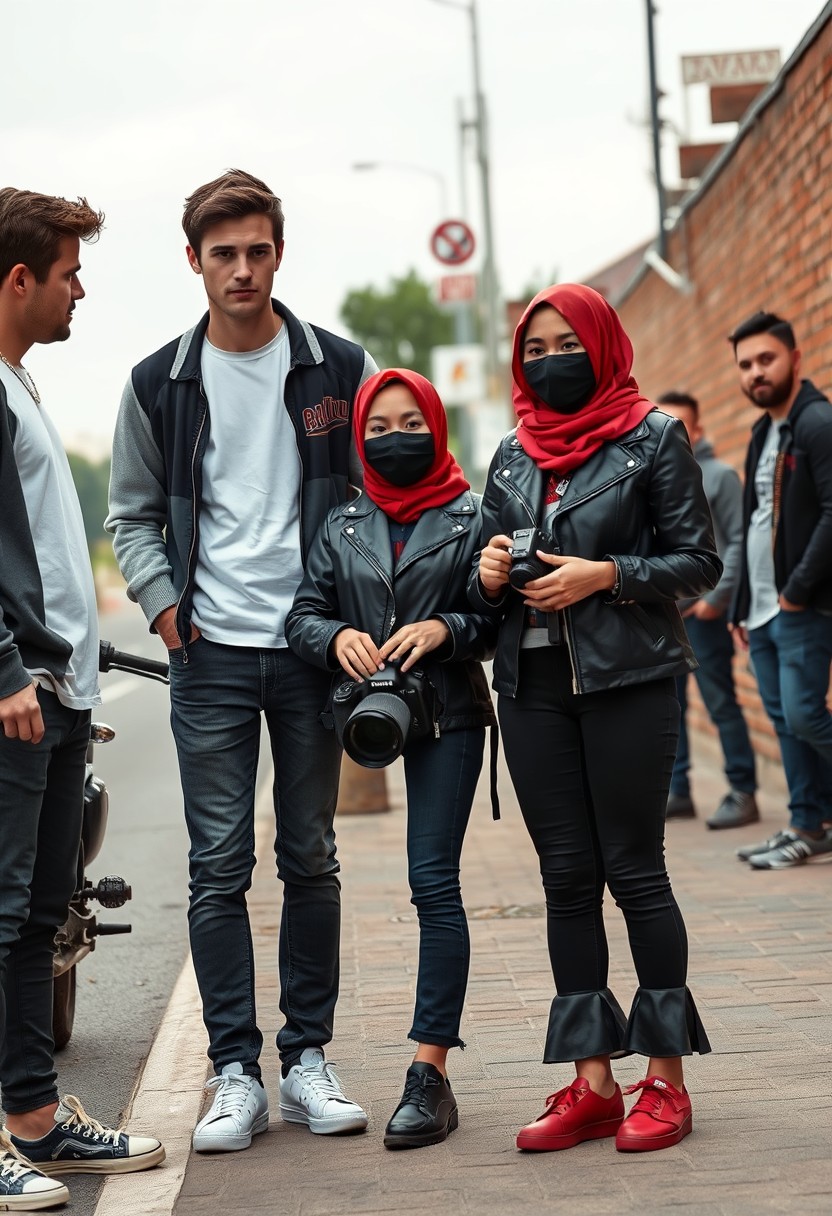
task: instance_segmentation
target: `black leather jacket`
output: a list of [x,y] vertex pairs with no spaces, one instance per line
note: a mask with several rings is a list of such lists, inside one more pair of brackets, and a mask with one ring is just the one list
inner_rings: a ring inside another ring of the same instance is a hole
[[[675,600],[696,597],[715,586],[722,572],[701,475],[681,423],[654,410],[629,434],[607,443],[573,474],[555,517],[554,538],[560,553],[595,560],[615,559],[620,575],[620,591],[615,598],[599,592],[563,611],[575,693],[593,692],[686,673],[697,666]],[[483,503],[483,545],[495,535],[541,523],[546,474],[524,451],[514,431],[503,440],[490,467]],[[478,554],[469,581],[469,598],[478,611],[490,611],[502,621],[494,667],[494,686],[502,695],[516,695],[519,651],[525,616],[521,594],[511,589],[498,601],[489,600],[478,579]]]
[[467,491],[443,507],[427,510],[419,519],[394,572],[387,516],[366,495],[331,510],[310,549],[302,581],[285,624],[287,643],[306,662],[338,673],[341,669],[331,649],[336,633],[348,626],[368,633],[379,646],[402,625],[436,616],[450,628],[450,641],[424,658],[419,664],[436,687],[442,707],[438,720],[440,730],[466,729],[492,724],[496,717],[481,662],[493,654],[499,624],[491,613],[483,615],[473,612],[466,597],[466,583],[473,556],[480,543],[480,497]]

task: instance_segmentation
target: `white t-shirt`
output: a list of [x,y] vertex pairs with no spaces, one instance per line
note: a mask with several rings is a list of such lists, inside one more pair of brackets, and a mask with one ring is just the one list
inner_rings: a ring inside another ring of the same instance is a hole
[[56,429],[42,406],[38,406],[16,375],[0,363],[0,371],[10,410],[18,420],[13,447],[40,576],[44,605],[44,624],[71,646],[71,655],[62,678],[40,666],[28,670],[41,686],[55,693],[63,705],[80,711],[101,704],[98,683],[99,634],[94,583],[80,504],[65,451]]
[[290,348],[285,324],[265,347],[249,352],[227,352],[204,340],[201,358],[202,379],[210,410],[210,436],[202,467],[203,482],[199,526],[199,546],[193,603],[193,621],[208,640],[231,645],[272,648],[285,647],[284,623],[302,575],[299,503],[301,484],[301,464],[295,430],[284,403],[284,387],[290,364]]
[[774,569],[772,521],[774,479],[782,421],[771,423],[762,449],[755,474],[755,489],[757,505],[750,518],[747,539],[747,557],[750,592],[750,605],[746,625],[748,629],[760,628],[780,612]]

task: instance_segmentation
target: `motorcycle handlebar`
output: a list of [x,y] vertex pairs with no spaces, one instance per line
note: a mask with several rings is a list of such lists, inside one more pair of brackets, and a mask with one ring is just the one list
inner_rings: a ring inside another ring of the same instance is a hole
[[148,677],[168,684],[169,668],[166,663],[116,650],[109,641],[101,640],[99,652],[99,671],[104,672],[115,670]]

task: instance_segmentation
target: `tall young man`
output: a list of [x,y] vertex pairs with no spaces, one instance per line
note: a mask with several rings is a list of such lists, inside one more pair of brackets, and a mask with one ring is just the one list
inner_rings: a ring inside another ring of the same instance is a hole
[[828,793],[832,748],[832,716],[827,707],[832,641],[832,405],[810,380],[799,378],[801,358],[791,324],[774,314],[760,311],[738,326],[731,336],[742,391],[763,414],[753,427],[746,462],[743,514],[744,538],[740,581],[732,613],[738,639],[749,647],[762,701],[778,736],[790,798],[791,825],[760,844],[738,850],[738,856],[759,870],[791,867],[832,851],[832,832],[824,830],[823,821],[829,817]]
[[364,1128],[368,1119],[361,1107],[345,1098],[322,1050],[331,1038],[339,975],[340,892],[333,823],[340,760],[335,738],[319,721],[330,677],[304,664],[285,646],[284,627],[311,540],[328,509],[348,497],[351,410],[356,390],[376,367],[361,347],[298,319],[270,294],[284,248],[282,203],[261,180],[235,169],[196,190],[186,202],[183,221],[191,270],[203,278],[209,310],[196,327],[134,367],[123,397],[114,443],[109,527],[115,534],[115,551],[130,589],[170,651],[172,719],[191,843],[190,940],[215,1072],[213,1105],[193,1133],[196,1151],[244,1150],[269,1121],[259,1061],[263,1038],[256,1022],[253,954],[246,900],[253,864],[255,778],[262,712],[269,731],[274,765],[275,849],[284,891],[279,950],[282,1026],[276,1038],[282,1061],[280,1107],[283,1118],[324,1134]]
[[0,190],[0,595],[0,1027],[0,1083],[6,1116],[5,1132],[0,1133],[0,1211],[53,1207],[68,1200],[67,1188],[46,1175],[76,1172],[122,1172],[147,1168],[165,1157],[160,1142],[107,1130],[87,1115],[75,1097],[58,1098],[53,1057],[52,1019],[54,935],[65,920],[74,889],[81,832],[86,750],[90,735],[90,711],[100,700],[98,689],[98,635],[94,589],[81,512],[65,452],[42,403],[34,379],[21,362],[34,344],[65,341],[70,335],[74,309],[84,294],[78,276],[80,243],[98,236],[104,218],[87,204],[9,188]]
[[[706,823],[711,830],[738,827],[760,819],[755,794],[757,788],[754,755],[743,713],[737,701],[733,672],[734,649],[728,626],[728,615],[739,578],[742,543],[742,486],[734,469],[716,458],[712,444],[706,440],[697,400],[686,392],[669,391],[656,399],[662,411],[681,420],[685,427],[703,478],[703,485],[711,511],[718,551],[725,569],[717,586],[699,599],[682,607],[688,636],[699,664],[694,676],[709,716],[718,731],[729,789]],[[667,806],[667,818],[689,818],[695,815],[689,780],[690,754],[686,725],[687,677],[677,677],[677,691],[682,711],[679,741]]]

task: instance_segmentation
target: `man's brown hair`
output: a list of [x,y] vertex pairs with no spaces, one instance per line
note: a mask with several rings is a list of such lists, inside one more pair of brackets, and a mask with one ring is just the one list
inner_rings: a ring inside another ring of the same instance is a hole
[[219,177],[195,190],[186,200],[182,223],[189,244],[199,257],[204,232],[212,225],[227,219],[257,214],[270,216],[272,224],[275,244],[278,248],[284,235],[284,218],[281,202],[263,181],[242,170],[230,169]]
[[4,281],[15,265],[22,264],[30,269],[38,283],[45,283],[51,267],[58,259],[60,242],[63,237],[76,236],[83,241],[92,241],[100,235],[104,220],[103,213],[95,211],[83,197],[75,201],[30,191],[7,187],[0,190],[0,284]]

